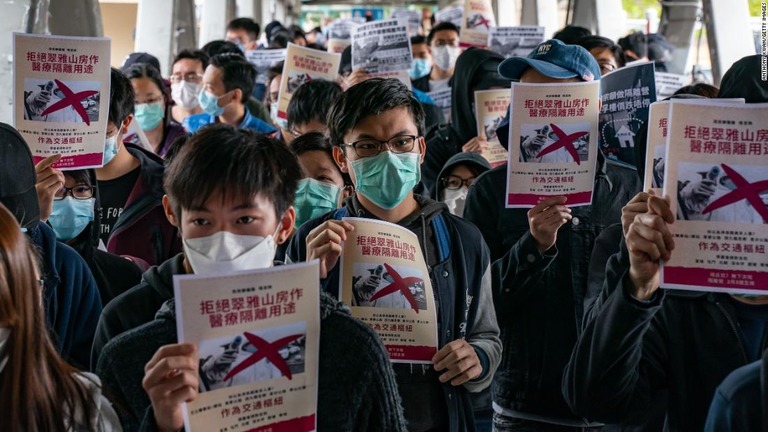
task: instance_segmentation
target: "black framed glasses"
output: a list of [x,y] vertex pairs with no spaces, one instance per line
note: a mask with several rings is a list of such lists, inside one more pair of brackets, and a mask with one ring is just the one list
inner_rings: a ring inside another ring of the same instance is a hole
[[198,83],[202,81],[203,75],[201,75],[196,72],[192,72],[184,74],[177,73],[170,76],[170,81],[173,83],[177,83],[183,81],[194,83]]
[[371,139],[363,139],[347,144],[341,144],[345,147],[352,147],[359,158],[363,158],[375,156],[382,152],[385,145],[392,153],[398,154],[411,152],[415,146],[416,140],[420,137],[413,135],[398,135],[386,141],[382,141]]
[[70,188],[64,186],[56,192],[54,196],[54,200],[60,200],[64,199],[67,195],[71,195],[74,199],[83,200],[89,199],[93,197],[93,188],[86,184],[78,184]]
[[460,177],[452,175],[444,176],[440,180],[444,189],[457,190],[461,188],[465,185],[468,188],[474,184],[476,180],[476,176],[468,179],[464,179]]

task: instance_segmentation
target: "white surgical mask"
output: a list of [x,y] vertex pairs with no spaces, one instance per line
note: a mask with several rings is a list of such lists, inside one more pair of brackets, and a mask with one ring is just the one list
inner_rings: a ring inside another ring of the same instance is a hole
[[11,330],[10,328],[0,327],[0,371],[1,373],[8,361],[7,344],[8,339],[10,338]]
[[456,190],[452,189],[443,189],[443,201],[447,206],[450,213],[456,216],[462,217],[463,215],[466,199],[468,192],[468,188],[464,187]]
[[433,54],[433,61],[436,66],[443,70],[449,70],[454,67],[457,60],[461,52],[461,48],[445,45],[432,48]]
[[175,103],[185,109],[193,109],[199,106],[198,96],[203,87],[202,83],[196,83],[185,81],[176,82],[171,84],[172,98]]
[[184,240],[184,250],[186,258],[195,274],[217,274],[268,268],[272,266],[277,246],[274,238],[279,228],[279,224],[276,232],[266,237],[234,234],[226,231],[221,231],[207,237],[188,239]]

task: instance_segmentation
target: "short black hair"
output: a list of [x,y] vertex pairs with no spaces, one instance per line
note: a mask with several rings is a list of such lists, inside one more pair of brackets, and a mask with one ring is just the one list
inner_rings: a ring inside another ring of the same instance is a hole
[[[299,157],[306,153],[313,151],[319,151],[328,155],[333,163],[333,157],[332,146],[328,138],[324,134],[317,132],[309,132],[298,137],[291,141],[289,148]],[[342,178],[345,185],[350,185],[352,184],[350,176],[347,174],[342,172],[334,162],[333,164],[341,175]]]
[[260,193],[273,203],[278,218],[294,203],[297,182],[303,177],[296,155],[281,142],[250,130],[239,129],[229,125],[215,124],[204,128],[191,137],[167,167],[164,180],[164,187],[173,208],[179,218],[181,209],[193,209],[201,207],[214,194],[224,199],[228,197],[254,197]]
[[625,52],[630,50],[640,59],[648,56],[648,37],[642,32],[636,31],[616,41],[618,44]]
[[719,88],[715,86],[705,83],[695,83],[695,84],[684,86],[675,91],[674,95],[688,94],[697,95],[713,99],[718,97],[719,92]]
[[164,81],[160,71],[150,64],[146,63],[137,63],[130,66],[124,73],[129,80],[143,78],[147,78],[154,82],[163,95],[167,104],[169,99]]
[[328,114],[329,136],[332,145],[342,145],[344,135],[366,117],[373,115],[379,115],[392,109],[403,107],[407,108],[418,131],[419,136],[424,135],[425,121],[425,115],[424,110],[412,91],[397,79],[371,78],[353,86],[339,96],[332,105]]
[[291,98],[287,108],[287,123],[289,130],[297,125],[303,125],[315,120],[325,123],[328,110],[335,100],[343,91],[339,84],[333,81],[318,79],[304,84],[298,88]]
[[115,68],[111,68],[110,75],[110,95],[108,121],[113,123],[119,128],[121,124],[128,116],[134,112],[134,100],[135,96],[131,82],[122,72]]
[[252,93],[256,77],[256,71],[252,64],[246,61],[242,55],[224,54],[220,54],[210,58],[210,66],[221,69],[222,73],[222,80],[227,92],[237,89],[241,90],[243,94],[241,101],[244,105]]
[[250,18],[242,17],[231,20],[227,26],[226,30],[243,30],[247,32],[250,39],[253,40],[257,40],[259,36],[260,30],[259,24]]
[[209,61],[209,57],[207,53],[201,50],[181,50],[175,57],[172,64],[173,65],[182,60],[187,59],[195,60],[200,62],[203,70],[208,66]]
[[432,27],[427,37],[427,44],[430,46],[435,34],[439,31],[450,30],[454,31],[458,34],[460,34],[460,31],[458,27],[452,23],[447,21],[445,22],[441,22]]
[[411,36],[410,41],[412,46],[418,44],[428,44],[427,39],[422,35],[413,35],[415,36]]
[[591,36],[592,32],[588,29],[583,27],[572,25],[568,25],[554,33],[553,38],[561,41],[565,44],[573,45],[577,43],[577,41],[587,36]]
[[291,34],[287,29],[282,28],[274,32],[269,42],[269,49],[282,49],[287,48],[288,43],[293,43],[293,38]]
[[612,40],[608,38],[596,35],[592,35],[581,38],[575,43],[589,51],[595,48],[599,48],[608,49],[612,54],[619,68],[626,66],[626,57],[621,47]]
[[244,55],[239,47],[232,42],[223,40],[215,40],[205,44],[201,49],[201,50],[209,56],[209,60],[216,55],[228,53]]

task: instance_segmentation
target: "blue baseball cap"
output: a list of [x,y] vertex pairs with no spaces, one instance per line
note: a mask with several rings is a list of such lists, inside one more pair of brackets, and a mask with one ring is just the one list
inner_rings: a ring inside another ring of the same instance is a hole
[[540,44],[526,57],[512,57],[505,60],[499,65],[498,71],[501,76],[513,80],[519,80],[527,68],[531,67],[543,75],[556,79],[568,79],[578,77],[583,81],[600,80],[600,67],[592,55],[583,47],[575,45],[567,45],[556,39],[550,39]]

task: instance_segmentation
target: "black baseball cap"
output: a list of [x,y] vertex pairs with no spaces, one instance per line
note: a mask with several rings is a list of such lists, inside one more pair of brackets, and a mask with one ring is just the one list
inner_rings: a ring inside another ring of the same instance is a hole
[[39,222],[40,212],[35,185],[36,181],[35,167],[29,147],[18,131],[8,124],[0,123],[0,179],[0,201],[10,212],[14,214],[21,227],[29,229],[34,228]]

